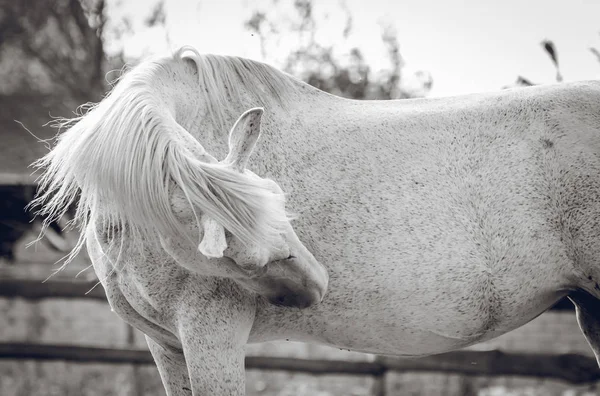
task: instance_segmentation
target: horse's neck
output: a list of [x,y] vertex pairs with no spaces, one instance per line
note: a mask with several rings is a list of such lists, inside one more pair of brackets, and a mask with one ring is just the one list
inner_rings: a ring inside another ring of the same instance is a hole
[[337,178],[343,175],[337,173],[352,167],[352,157],[366,155],[370,152],[379,152],[391,150],[398,138],[394,133],[398,122],[402,117],[399,102],[387,103],[352,101],[325,94],[314,94],[304,97],[299,95],[290,109],[278,107],[270,111],[271,116],[266,118],[262,136],[250,165],[261,176],[274,178],[278,182],[284,183],[281,188],[290,195],[294,189],[316,173]]
[[314,129],[327,130],[332,128],[327,125],[322,125],[323,121],[329,121],[335,124],[336,120],[330,120],[332,116],[337,115],[336,109],[343,105],[344,99],[326,94],[311,87],[305,87],[287,95],[287,104],[283,104],[273,98],[269,99],[261,98],[244,91],[237,100],[230,102],[230,107],[226,109],[226,125],[222,127],[215,125],[210,117],[206,117],[206,112],[197,111],[192,119],[184,121],[184,127],[189,126],[190,133],[203,144],[207,151],[221,161],[228,153],[228,141],[229,131],[241,114],[253,107],[263,107],[265,111],[261,123],[261,136],[257,146],[250,160],[250,169],[265,177],[276,177],[281,175],[282,171],[286,168],[285,158],[291,159],[299,155],[305,150],[312,150],[312,145],[320,145],[318,140],[311,136],[312,141],[305,141],[301,147],[292,147],[296,138],[302,141],[310,136],[304,136],[304,132]]
[[[248,168],[260,176],[274,179],[289,197],[289,210],[301,212],[305,208],[324,200],[341,201],[356,188],[351,186],[350,179],[360,176],[361,181],[371,173],[378,177],[387,170],[377,160],[378,156],[388,157],[401,139],[397,136],[398,122],[402,119],[403,105],[399,102],[352,101],[326,94],[308,87],[294,91],[290,92],[287,105],[246,95],[243,100],[231,102],[227,110],[228,118],[227,123],[232,126],[237,116],[252,107],[262,106],[266,109],[262,120],[261,137],[250,161]],[[227,154],[228,130],[211,124],[210,117],[198,116],[191,125],[190,132],[203,144],[207,151],[220,160]],[[212,139],[207,132],[213,131]],[[362,186],[371,184],[367,180]],[[206,115],[200,111],[194,114]]]

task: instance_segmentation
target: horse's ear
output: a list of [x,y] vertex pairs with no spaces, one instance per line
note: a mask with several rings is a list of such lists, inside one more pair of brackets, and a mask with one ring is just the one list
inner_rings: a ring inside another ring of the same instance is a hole
[[260,125],[263,112],[263,108],[254,108],[247,111],[240,116],[230,131],[229,140],[229,152],[226,158],[223,162],[231,165],[233,169],[239,172],[243,172],[250,156],[260,135]]
[[[264,111],[262,108],[253,108],[243,113],[238,119],[230,131],[229,142],[229,152],[226,159],[220,162],[230,167],[235,171],[242,173],[245,169],[249,158],[260,135],[260,124],[262,115]],[[220,258],[227,247],[225,232],[224,228],[213,219],[203,216],[201,224],[204,231],[204,235],[198,249],[202,254],[210,258]]]

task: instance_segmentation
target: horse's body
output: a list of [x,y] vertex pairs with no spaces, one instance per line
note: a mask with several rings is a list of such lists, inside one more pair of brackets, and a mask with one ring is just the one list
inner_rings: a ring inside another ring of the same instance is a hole
[[[351,101],[328,95],[269,68],[233,58],[197,58],[193,63],[177,56],[132,70],[145,76],[151,93],[165,102],[176,121],[218,158],[226,156],[227,138],[217,120],[230,126],[246,108],[265,105],[263,136],[249,166],[256,174],[273,178],[287,195],[287,207],[299,216],[292,224],[301,242],[327,270],[330,284],[322,302],[303,309],[276,306],[229,277],[208,276],[192,266],[207,259],[191,244],[168,241],[159,248],[153,245],[131,246],[125,236],[119,249],[111,249],[99,222],[87,224],[87,244],[96,271],[116,312],[147,335],[168,395],[243,394],[243,348],[246,343],[286,338],[327,344],[359,351],[406,356],[416,356],[446,352],[498,336],[530,321],[567,294],[577,305],[579,322],[597,357],[600,353],[600,162],[600,83],[593,82],[529,88],[451,98],[392,101]],[[190,211],[176,209],[181,190],[173,190],[170,202],[193,234],[199,233]],[[203,66],[220,70],[228,78],[207,80],[212,74],[197,69]],[[204,98],[220,90],[222,96],[207,104]]]

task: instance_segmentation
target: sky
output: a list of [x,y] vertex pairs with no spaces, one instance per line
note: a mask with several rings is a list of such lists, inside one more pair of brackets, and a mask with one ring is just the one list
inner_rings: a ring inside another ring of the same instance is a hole
[[[398,33],[401,53],[406,65],[404,72],[407,82],[415,71],[422,70],[429,72],[433,79],[433,87],[428,97],[446,96],[498,90],[515,82],[517,76],[523,76],[536,83],[551,83],[555,81],[555,68],[540,44],[545,38],[553,40],[557,49],[564,81],[600,79],[600,63],[590,51],[589,47],[600,48],[600,0],[367,0],[346,0],[345,3],[353,19],[353,33],[345,44],[340,39],[345,19],[339,0],[315,0],[314,4],[321,28],[317,37],[326,44],[334,45],[341,57],[351,46],[357,46],[363,51],[369,64],[376,70],[387,65],[386,57],[381,39],[382,23],[393,26]],[[263,10],[276,19],[284,17],[285,4],[293,0],[279,0],[280,5],[274,6],[272,0],[165,0],[167,36],[161,29],[134,29],[137,33],[124,42],[125,54],[132,57],[167,52],[186,44],[194,46],[202,52],[242,56],[266,62],[277,66],[293,44],[284,40],[272,47],[266,59],[261,56],[259,39],[243,27],[244,23],[255,10]],[[120,4],[120,12],[127,14],[134,20],[134,27],[151,8],[149,1],[129,0]]]

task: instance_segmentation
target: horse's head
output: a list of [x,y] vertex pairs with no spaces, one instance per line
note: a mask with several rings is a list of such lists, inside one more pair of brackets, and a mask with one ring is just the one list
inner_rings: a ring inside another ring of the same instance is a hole
[[[247,289],[264,297],[272,304],[292,307],[305,308],[321,301],[327,289],[328,275],[326,270],[307,249],[299,239],[288,220],[268,243],[260,244],[244,242],[226,229],[213,218],[203,214],[200,221],[203,234],[198,249],[206,259],[201,265],[211,273],[230,277]],[[263,179],[246,169],[245,167],[260,134],[260,123],[263,110],[258,107],[247,111],[239,118],[231,130],[229,138],[229,152],[227,157],[219,163],[236,172],[244,174],[251,180],[259,182],[277,196],[283,198],[283,192],[276,182],[268,179]],[[282,206],[268,208],[271,212],[285,213],[285,199],[273,200],[273,206]],[[214,158],[205,153],[205,160],[216,162]]]
[[[203,276],[231,278],[241,286],[264,297],[274,304],[304,308],[321,301],[327,289],[328,277],[326,270],[299,240],[286,214],[284,194],[274,181],[260,178],[245,168],[260,133],[261,109],[253,109],[244,113],[233,126],[229,140],[229,155],[219,163],[182,125],[190,122],[176,117],[190,112],[186,104],[196,91],[208,92],[208,88],[181,83],[181,89],[171,90],[171,73],[165,81],[165,71],[182,63],[169,60],[142,63],[125,75],[106,98],[85,115],[61,124],[71,127],[61,136],[53,150],[35,164],[45,172],[40,178],[41,193],[34,202],[49,221],[59,219],[70,203],[78,201],[75,223],[85,230],[91,225],[107,246],[118,246],[114,267],[121,258],[122,249],[129,248],[135,250],[132,254],[145,254],[144,246],[161,247],[182,266]],[[218,68],[197,68],[203,79],[211,78]],[[220,108],[225,106],[228,95],[223,94],[215,100],[205,101]],[[242,71],[247,64],[239,60],[240,66],[230,73],[252,78],[251,73]],[[69,257],[73,258],[84,244],[87,233],[82,232],[79,242]],[[194,56],[200,67],[203,58]],[[220,59],[212,61],[224,64],[228,62]]]

